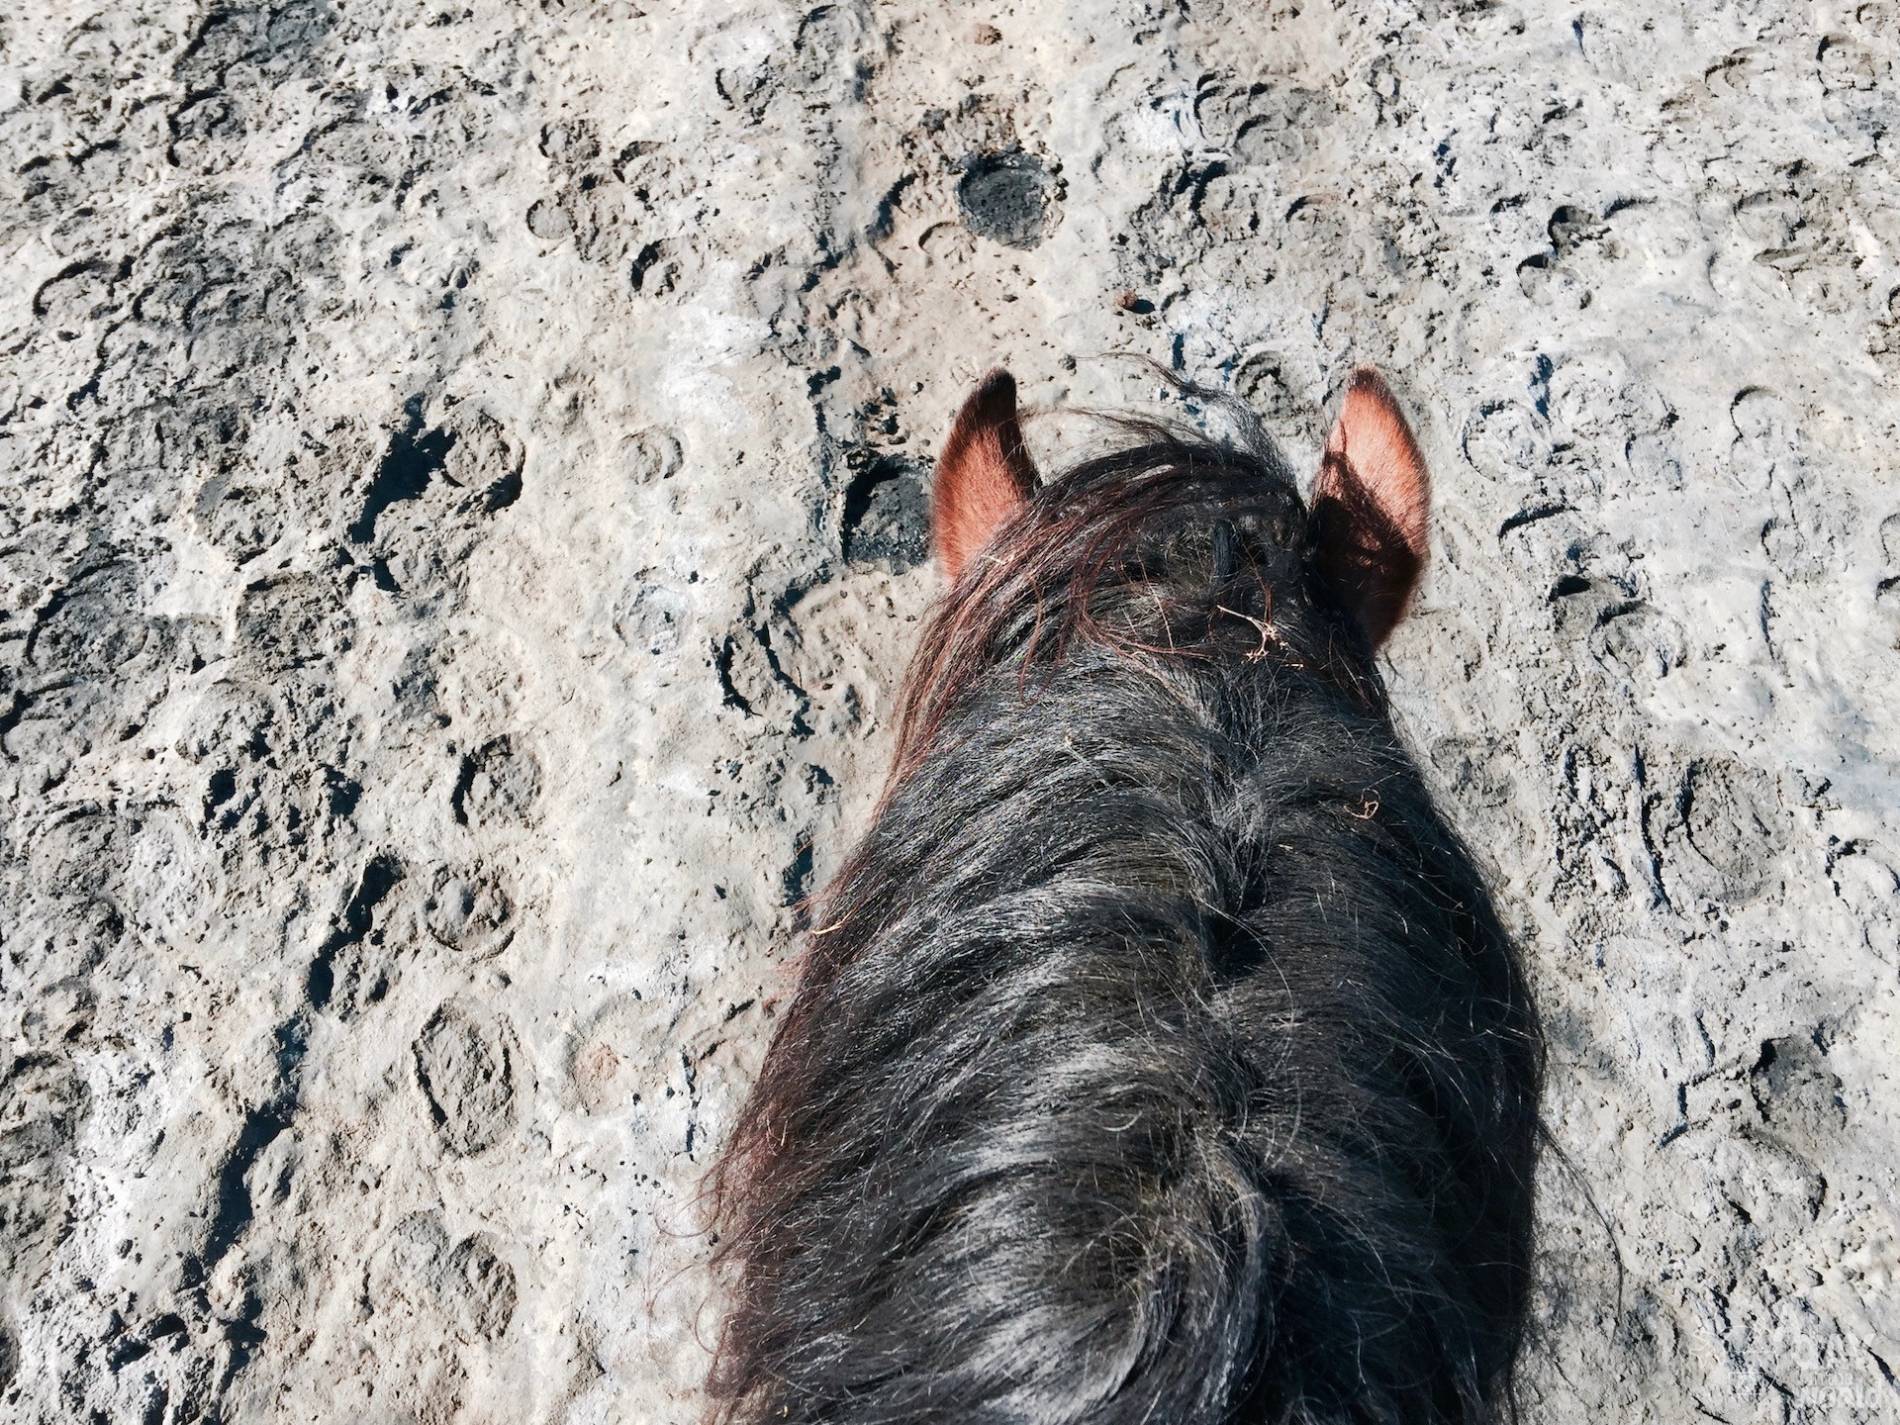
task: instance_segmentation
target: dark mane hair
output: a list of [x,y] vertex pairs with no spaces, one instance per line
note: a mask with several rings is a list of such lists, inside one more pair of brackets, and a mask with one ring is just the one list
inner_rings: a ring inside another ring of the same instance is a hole
[[800,982],[713,1181],[734,1297],[710,1383],[721,1419],[749,1422],[1155,1422],[1476,1422],[1507,1418],[1530,1281],[1532,1184],[1543,1046],[1517,956],[1470,856],[1437,811],[1392,726],[1368,639],[1315,580],[1308,513],[1282,460],[1257,435],[1234,447],[1145,426],[1136,445],[1074,466],[1029,500],[938,605],[907,680],[897,761],[873,826],[817,905]]

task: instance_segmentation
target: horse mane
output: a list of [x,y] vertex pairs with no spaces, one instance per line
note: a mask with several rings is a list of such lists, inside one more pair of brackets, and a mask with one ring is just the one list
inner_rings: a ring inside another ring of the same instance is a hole
[[1144,426],[1133,444],[1083,462],[1045,484],[971,564],[928,621],[903,694],[894,769],[872,826],[817,904],[799,984],[712,1180],[734,1296],[709,1386],[728,1422],[1477,1422],[1508,1418],[1529,1288],[1532,1186],[1544,1046],[1518,958],[1471,856],[1438,812],[1392,724],[1365,634],[1319,591],[1304,504],[1277,451]]

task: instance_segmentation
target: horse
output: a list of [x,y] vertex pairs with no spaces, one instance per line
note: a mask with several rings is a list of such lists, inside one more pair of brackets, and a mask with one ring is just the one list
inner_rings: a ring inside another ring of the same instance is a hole
[[731,1425],[1091,1425],[1494,1421],[1515,1418],[1514,1374],[1527,1329],[1544,1040],[1522,960],[1472,854],[1437,806],[1393,722],[1376,654],[1405,613],[1428,557],[1430,481],[1420,446],[1386,380],[1363,366],[1348,378],[1307,499],[1260,422],[1228,400],[1236,432],[1220,440],[1162,421],[1120,421],[1116,445],[1043,479],[1024,442],[1014,379],[994,370],[963,403],[937,461],[931,492],[932,547],[946,581],[904,682],[894,760],[871,825],[813,906],[795,988],[715,1170],[719,1262],[732,1287],[708,1385],[712,1416]]

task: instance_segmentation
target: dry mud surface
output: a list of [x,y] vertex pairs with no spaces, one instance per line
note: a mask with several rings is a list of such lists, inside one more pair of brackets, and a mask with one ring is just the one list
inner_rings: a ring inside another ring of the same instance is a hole
[[[1303,465],[1350,363],[1384,363],[1415,413],[1438,479],[1438,560],[1387,661],[1409,736],[1498,880],[1529,945],[1556,1042],[1546,1248],[1527,1412],[1533,1422],[1872,1421],[1898,1417],[1900,606],[1900,3],[1540,5],[1512,0],[775,4],[768,0],[298,0],[277,4],[25,2],[0,22],[0,1418],[12,1421],[687,1422],[716,1318],[694,1194],[771,1029],[795,901],[836,863],[887,752],[895,684],[935,578],[920,561],[931,451],[969,381],[1004,360],[1039,403],[1146,403],[1154,378],[1102,354],[1134,351],[1250,397]],[[1617,1229],[1619,1277],[1585,1188]]]

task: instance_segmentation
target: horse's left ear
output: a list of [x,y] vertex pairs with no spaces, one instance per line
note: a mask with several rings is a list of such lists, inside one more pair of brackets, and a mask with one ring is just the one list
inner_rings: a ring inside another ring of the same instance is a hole
[[1398,623],[1427,560],[1429,532],[1429,478],[1423,456],[1399,406],[1379,372],[1368,366],[1353,370],[1323,455],[1311,505],[1319,575],[1330,597],[1355,615],[1376,648]]
[[959,412],[938,461],[933,484],[931,519],[935,552],[948,578],[955,579],[968,560],[1036,490],[1037,473],[1025,446],[1018,421],[1015,380],[1000,367],[986,375]]

